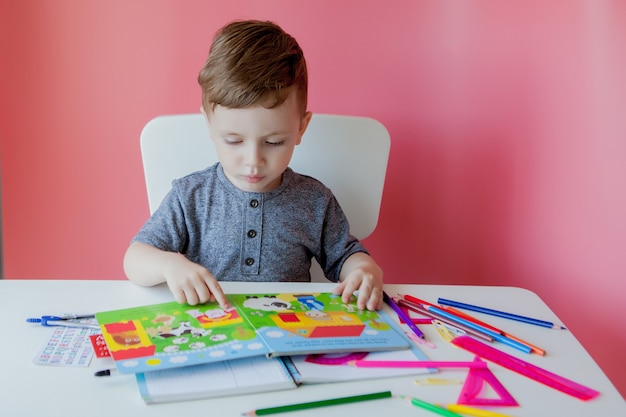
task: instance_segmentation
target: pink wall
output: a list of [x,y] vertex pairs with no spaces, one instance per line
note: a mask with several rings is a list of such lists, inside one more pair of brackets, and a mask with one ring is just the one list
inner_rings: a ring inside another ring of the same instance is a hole
[[509,285],[525,287],[538,293],[574,332],[625,396],[626,392],[626,323],[610,319],[622,316],[626,284],[626,139],[626,1],[488,1],[478,2],[397,0],[392,2],[366,1],[143,1],[11,0],[0,3],[1,81],[0,135],[6,274],[9,278],[123,279],[121,259],[128,242],[148,215],[138,143],[141,127],[156,114],[196,112],[201,102],[195,79],[217,27],[234,18],[273,19],[298,38],[309,60],[311,85],[310,107],[314,112],[366,115],[380,119],[392,133],[392,151],[379,228],[366,242],[386,271],[387,282]]

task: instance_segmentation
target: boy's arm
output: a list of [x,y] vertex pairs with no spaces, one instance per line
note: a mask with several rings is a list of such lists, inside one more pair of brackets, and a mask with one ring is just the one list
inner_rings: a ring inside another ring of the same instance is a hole
[[133,242],[127,250],[124,259],[124,270],[129,280],[139,285],[146,286],[151,286],[166,282],[175,299],[180,303],[187,303],[191,305],[216,300],[222,308],[228,308],[229,304],[224,293],[215,277],[204,267],[189,260],[179,253],[164,251],[145,243]]
[[383,290],[383,271],[374,261],[369,255],[363,252],[358,252],[349,256],[344,262],[339,277],[340,283],[333,292],[338,295],[341,294],[343,302],[348,302],[355,291],[359,290],[357,306],[361,309],[377,310],[382,308],[383,300],[382,292]]

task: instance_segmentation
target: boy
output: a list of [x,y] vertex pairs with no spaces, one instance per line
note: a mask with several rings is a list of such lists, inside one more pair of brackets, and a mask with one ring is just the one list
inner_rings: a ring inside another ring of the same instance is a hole
[[318,260],[327,278],[340,283],[334,290],[346,302],[358,289],[358,307],[373,310],[382,307],[382,272],[357,239],[350,235],[347,221],[332,192],[315,179],[294,173],[288,166],[295,146],[299,144],[313,114],[307,111],[307,71],[303,52],[295,40],[272,22],[242,21],[227,25],[219,31],[211,47],[208,59],[198,78],[202,91],[202,106],[220,163],[173,182],[173,187],[160,206],[135,237],[125,255],[124,270],[129,279],[137,284],[149,286],[165,282],[179,303],[196,304],[216,299],[223,308],[229,305],[218,281],[310,281],[309,267],[312,255]]

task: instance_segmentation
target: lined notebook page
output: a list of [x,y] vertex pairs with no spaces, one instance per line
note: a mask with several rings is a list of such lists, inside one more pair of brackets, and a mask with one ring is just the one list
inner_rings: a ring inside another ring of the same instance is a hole
[[146,403],[166,402],[245,394],[295,388],[296,386],[291,375],[280,359],[268,359],[264,356],[257,356],[226,361],[137,374],[136,377],[140,393]]

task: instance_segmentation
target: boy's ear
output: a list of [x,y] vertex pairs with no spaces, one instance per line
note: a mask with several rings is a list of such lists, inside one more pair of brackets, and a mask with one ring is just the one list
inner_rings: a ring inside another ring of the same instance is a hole
[[207,124],[210,124],[209,117],[204,107],[205,106],[200,106],[200,111],[203,115]]
[[[200,107],[200,111],[204,116],[205,122],[206,122],[209,129],[211,128],[209,118],[203,106]],[[209,134],[210,139],[213,140],[213,139]]]
[[301,142],[302,137],[304,134],[309,124],[312,117],[312,112],[306,112],[302,118],[300,122],[299,132],[297,144],[299,145]]

